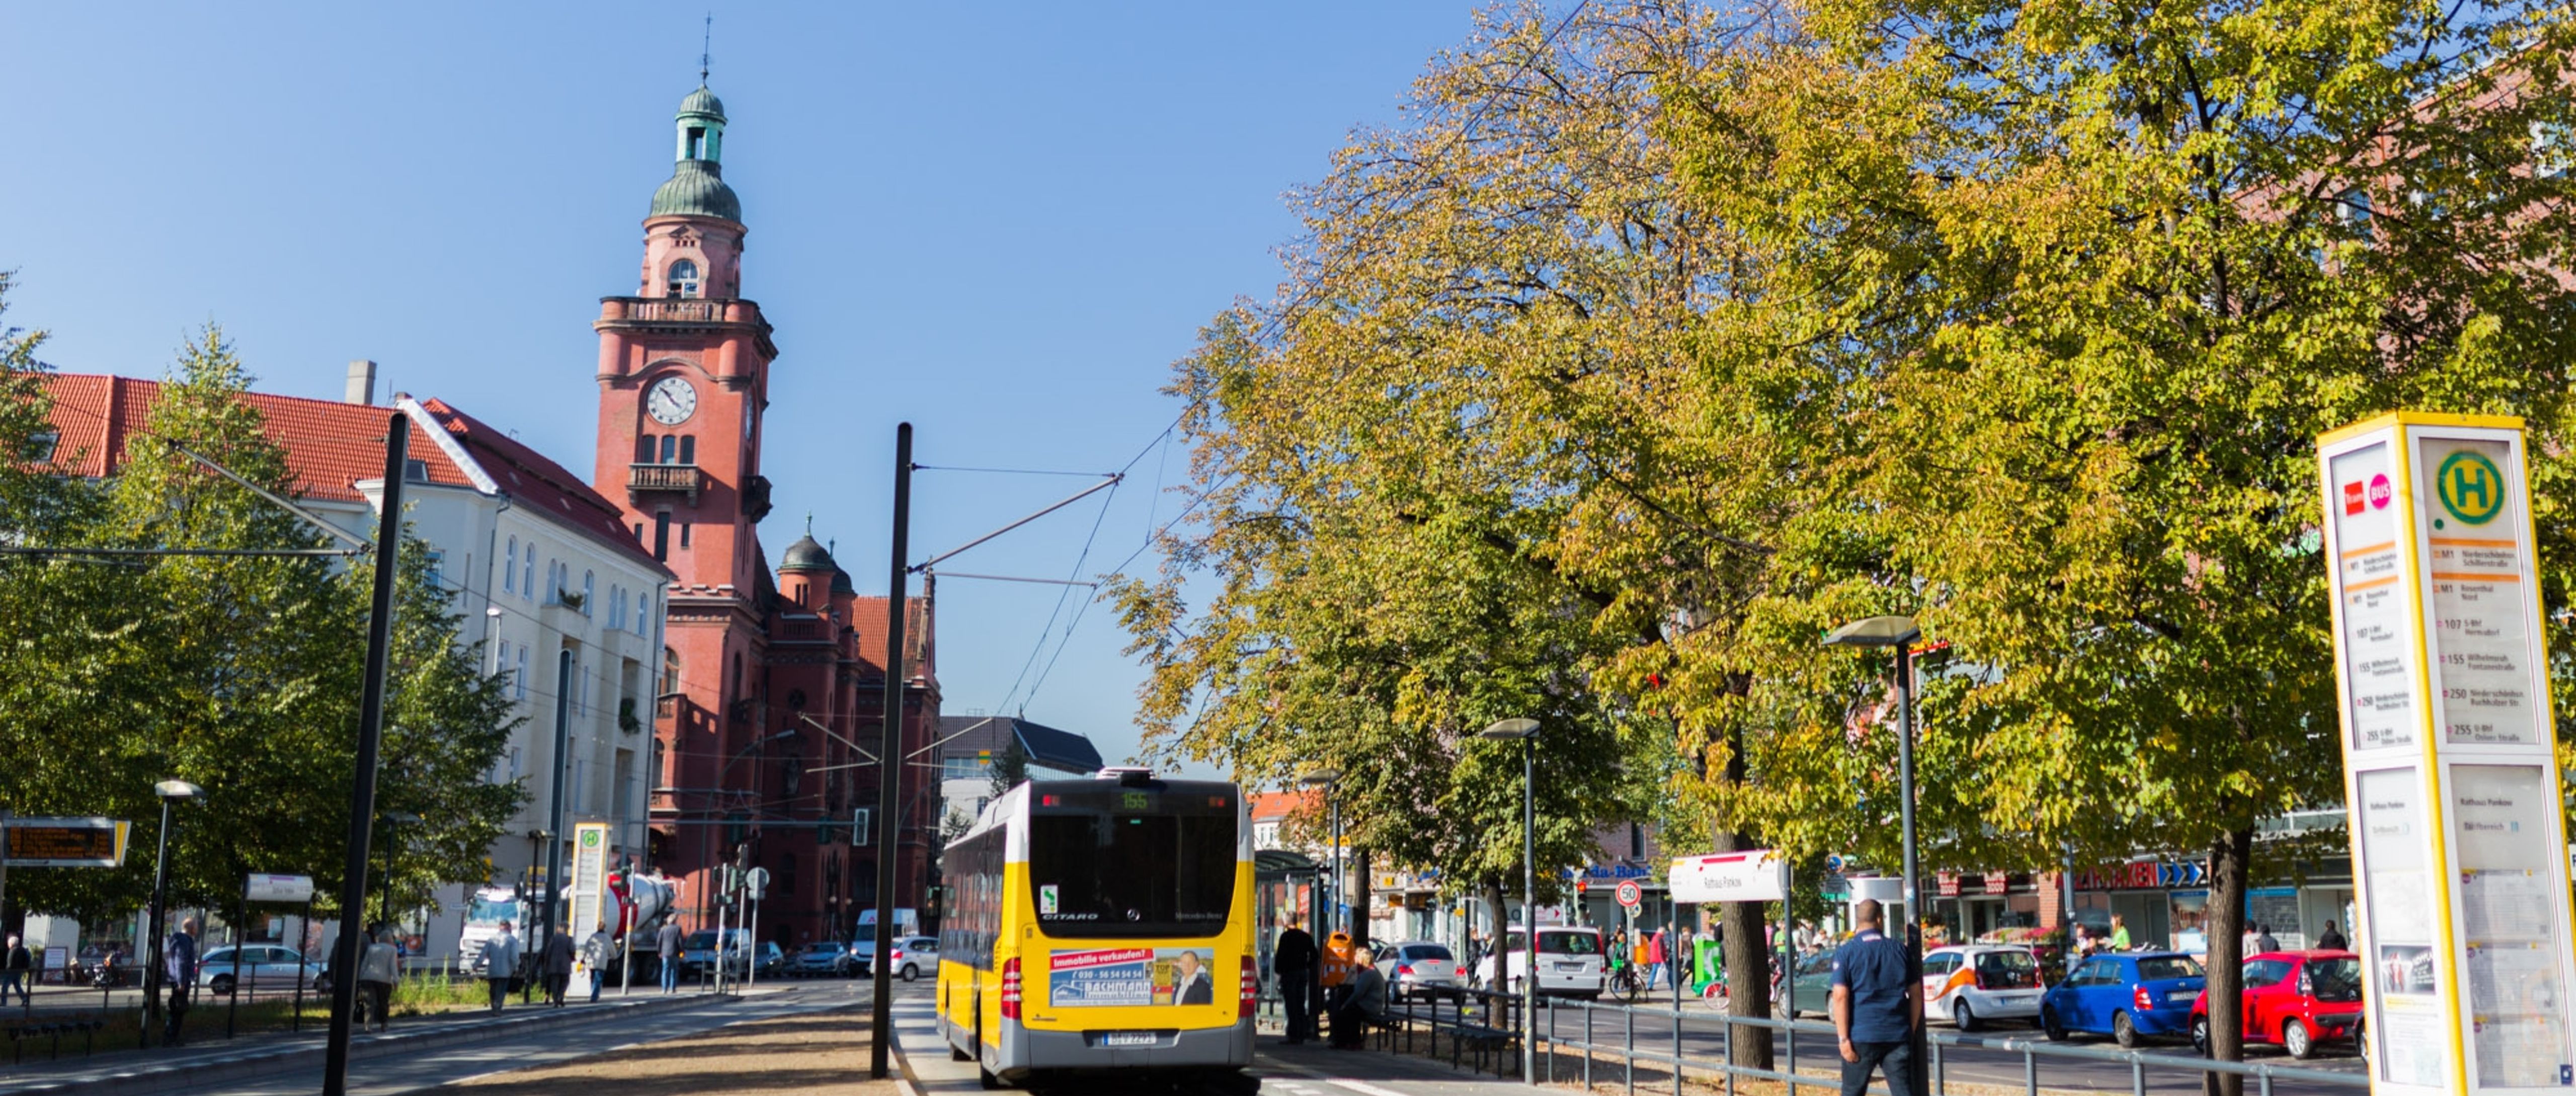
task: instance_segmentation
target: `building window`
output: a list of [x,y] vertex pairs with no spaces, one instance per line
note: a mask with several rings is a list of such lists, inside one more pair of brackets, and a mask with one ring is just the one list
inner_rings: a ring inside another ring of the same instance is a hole
[[680,526],[680,547],[684,549],[691,547],[691,532],[693,523],[683,522]]
[[671,435],[663,435],[660,439],[658,454],[658,462],[665,464],[674,463],[678,437]]
[[668,510],[656,513],[652,546],[652,551],[656,561],[667,561],[668,557],[670,533],[672,523]]
[[[705,159],[705,151],[706,127],[692,126],[686,128],[686,158],[693,160]],[[678,266],[674,267],[674,279],[678,277]],[[687,265],[685,259],[681,265]]]
[[595,572],[586,571],[582,585],[582,603],[580,607],[581,612],[587,617],[594,615],[595,600],[593,596],[595,591]]
[[30,463],[48,463],[52,461],[59,443],[59,432],[52,430],[33,432],[26,442],[25,459]]
[[609,626],[611,630],[625,630],[626,608],[625,593],[622,587],[612,584],[609,603]]
[[677,693],[680,677],[681,661],[675,649],[665,647],[662,678],[657,691],[663,694]]
[[[516,652],[517,665],[513,685],[514,699],[524,702],[528,697],[528,679],[530,667],[529,649],[523,645]],[[514,764],[514,778],[516,768]]]
[[533,600],[536,595],[536,545],[531,541],[526,545],[522,559],[520,596]]
[[518,543],[514,534],[508,540],[508,545],[502,564],[504,591],[516,593],[518,584],[516,574],[517,569]]
[[501,684],[502,694],[507,697],[510,691],[510,680],[508,676],[512,667],[510,651],[510,644],[506,641],[500,641],[496,644],[495,661],[496,673],[502,676]]
[[680,436],[678,455],[678,463],[684,465],[695,465],[695,439],[693,435]]
[[637,463],[654,463],[657,448],[657,435],[647,433],[639,436],[635,459]]
[[[682,258],[673,263],[669,270],[668,293],[676,297],[694,298],[699,296],[701,287],[699,269],[692,259]],[[691,139],[692,159],[700,158],[697,153],[702,132],[693,129]]]
[[435,584],[443,584],[443,552],[435,549],[426,552],[426,557],[430,579]]

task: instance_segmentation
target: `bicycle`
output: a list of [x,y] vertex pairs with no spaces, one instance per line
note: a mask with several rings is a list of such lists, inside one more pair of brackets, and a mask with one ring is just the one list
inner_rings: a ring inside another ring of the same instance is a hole
[[1638,973],[1638,968],[1633,964],[1625,964],[1615,969],[1610,975],[1608,988],[1612,995],[1623,1002],[1633,1004],[1640,1000],[1645,994],[1645,981]]

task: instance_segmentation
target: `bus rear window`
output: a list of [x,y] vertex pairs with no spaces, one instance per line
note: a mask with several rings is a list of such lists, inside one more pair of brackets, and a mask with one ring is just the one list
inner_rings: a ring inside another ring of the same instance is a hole
[[1222,933],[1232,911],[1237,863],[1236,811],[1231,795],[1142,793],[1112,785],[1092,794],[1089,789],[1042,797],[1030,818],[1029,867],[1033,905],[1046,933],[1061,937],[1202,938]]

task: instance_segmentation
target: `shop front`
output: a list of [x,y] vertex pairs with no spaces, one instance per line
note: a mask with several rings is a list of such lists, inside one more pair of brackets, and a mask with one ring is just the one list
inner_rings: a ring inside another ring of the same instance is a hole
[[1936,872],[1936,896],[1928,911],[1940,921],[1942,939],[1948,943],[2019,941],[2041,932],[2041,891],[2055,876],[2042,874],[2007,872],[1958,873]]

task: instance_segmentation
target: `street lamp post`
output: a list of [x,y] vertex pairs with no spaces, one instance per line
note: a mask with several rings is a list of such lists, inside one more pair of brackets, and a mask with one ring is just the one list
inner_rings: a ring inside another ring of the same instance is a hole
[[422,822],[421,816],[405,812],[390,812],[379,816],[387,829],[387,860],[380,893],[380,924],[389,925],[393,923],[390,913],[392,878],[399,847],[393,838],[397,826]]
[[1922,1092],[1928,1055],[1920,995],[1922,982],[1922,934],[1913,765],[1914,730],[1911,647],[1922,635],[1912,617],[1892,615],[1872,617],[1847,624],[1828,633],[1822,641],[1828,647],[1893,648],[1896,656],[1895,670],[1899,700],[1899,769],[1901,836],[1903,850],[1904,908],[1909,986],[1915,987],[1917,1016],[1912,1017],[1908,1042],[1914,1077],[1909,1079],[1910,1087]]
[[153,890],[149,948],[145,982],[147,1019],[139,1036],[140,1047],[149,1048],[152,1034],[161,1018],[160,984],[166,959],[162,951],[165,928],[172,804],[199,799],[204,793],[202,788],[186,781],[173,779],[158,782],[154,789],[161,802],[161,821]]
[[1324,926],[1328,934],[1340,927],[1339,906],[1344,890],[1341,830],[1338,813],[1337,783],[1341,773],[1336,769],[1322,769],[1309,774],[1300,780],[1304,786],[1323,789],[1328,813],[1328,833],[1331,844],[1330,855],[1331,871]]
[[[1535,719],[1517,718],[1496,721],[1478,735],[1489,740],[1519,740],[1523,746],[1524,774],[1524,921],[1525,970],[1521,985],[1522,1034],[1523,1049],[1521,1067],[1524,1084],[1534,1084],[1535,1001],[1539,969],[1535,888],[1534,739],[1541,725]],[[1498,968],[1508,973],[1508,956],[1498,958]]]

